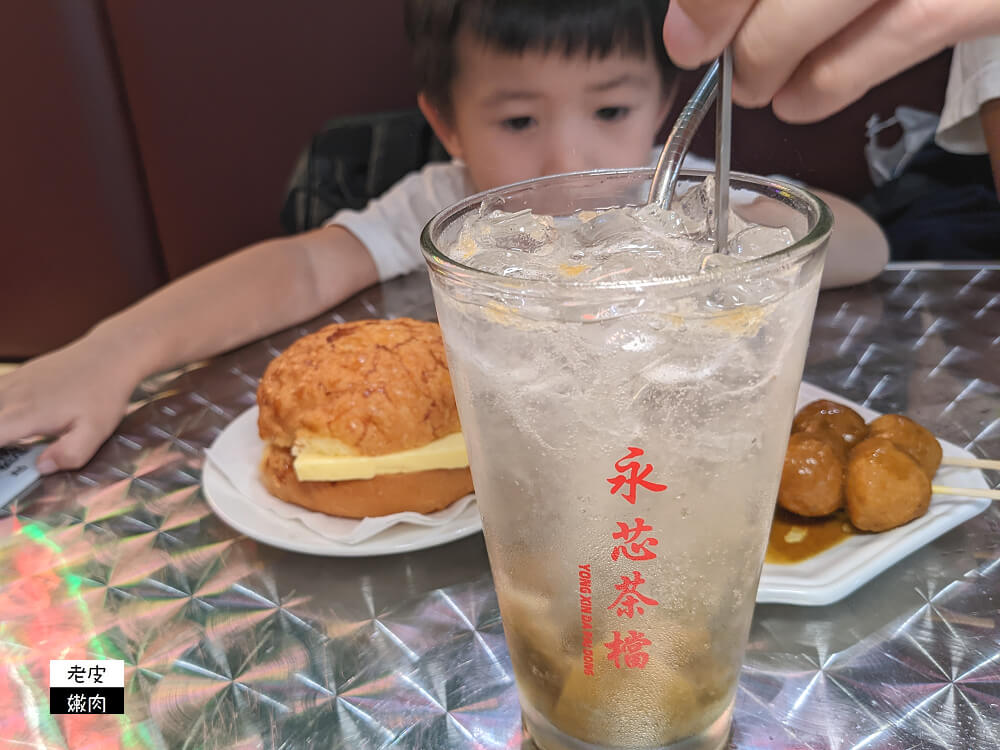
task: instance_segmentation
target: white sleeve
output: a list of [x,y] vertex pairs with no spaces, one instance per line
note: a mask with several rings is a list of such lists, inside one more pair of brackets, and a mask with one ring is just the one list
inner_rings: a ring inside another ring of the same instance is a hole
[[374,260],[380,282],[410,272],[424,265],[419,240],[423,227],[436,213],[472,193],[465,166],[458,162],[431,164],[406,176],[378,198],[374,199],[361,211],[345,209],[338,212],[325,223],[343,226],[363,243]]
[[943,149],[960,154],[984,154],[988,151],[979,116],[980,107],[990,99],[1000,98],[1000,35],[959,43],[954,49],[945,101],[936,137],[937,144]]

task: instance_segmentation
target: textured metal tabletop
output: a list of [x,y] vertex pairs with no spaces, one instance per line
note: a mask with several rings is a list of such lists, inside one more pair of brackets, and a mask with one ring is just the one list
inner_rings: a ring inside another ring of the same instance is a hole
[[[151,379],[137,394],[137,406],[85,470],[46,478],[0,515],[0,746],[34,748],[521,748],[517,697],[481,534],[430,550],[378,558],[332,559],[285,552],[243,537],[212,515],[199,489],[203,450],[234,417],[254,403],[257,379],[270,359],[302,333],[334,320],[382,316],[434,317],[427,278],[420,273],[370,290],[323,318],[169,378]],[[824,748],[1000,748],[1000,509],[994,507],[910,556],[837,605],[816,608],[758,605],[737,700],[733,748]],[[1000,457],[1000,269],[893,269],[868,285],[821,294],[807,365],[808,380],[879,410],[909,413],[942,437],[983,456]],[[47,708],[49,658],[117,658],[125,660],[126,708],[123,716],[50,716]]]

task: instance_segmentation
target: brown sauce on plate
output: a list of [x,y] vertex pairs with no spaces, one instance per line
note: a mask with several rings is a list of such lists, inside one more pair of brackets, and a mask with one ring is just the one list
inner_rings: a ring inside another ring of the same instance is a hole
[[765,559],[766,563],[781,564],[791,564],[803,561],[837,544],[845,539],[858,533],[849,522],[846,512],[842,510],[821,518],[811,518],[799,517],[778,507],[773,521]]

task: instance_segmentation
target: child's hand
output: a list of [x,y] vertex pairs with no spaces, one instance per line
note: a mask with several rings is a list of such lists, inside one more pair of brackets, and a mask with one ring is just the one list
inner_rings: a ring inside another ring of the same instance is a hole
[[121,420],[135,383],[125,370],[109,360],[107,353],[97,350],[86,338],[66,347],[32,361],[0,378],[0,446],[39,434],[58,438],[39,456],[37,467],[40,473],[47,474],[62,469],[78,468],[88,461]]

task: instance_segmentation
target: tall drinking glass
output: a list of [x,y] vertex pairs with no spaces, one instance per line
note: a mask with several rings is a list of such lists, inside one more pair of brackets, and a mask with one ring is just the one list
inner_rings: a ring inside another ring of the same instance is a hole
[[[824,204],[801,188],[757,177],[733,175],[730,204],[742,220],[790,229],[789,245],[744,262],[707,262],[695,272],[622,281],[616,273],[583,282],[571,267],[540,274],[545,259],[531,258],[533,272],[485,272],[461,260],[476,251],[462,225],[492,209],[550,215],[548,239],[562,231],[562,218],[577,212],[645,202],[651,169],[580,173],[528,181],[466,199],[430,220],[421,239],[431,276],[526,730],[542,750],[633,748],[715,750],[725,744],[814,309],[832,217]],[[696,187],[707,175],[684,173],[677,193]],[[515,252],[532,254],[523,241]]]

